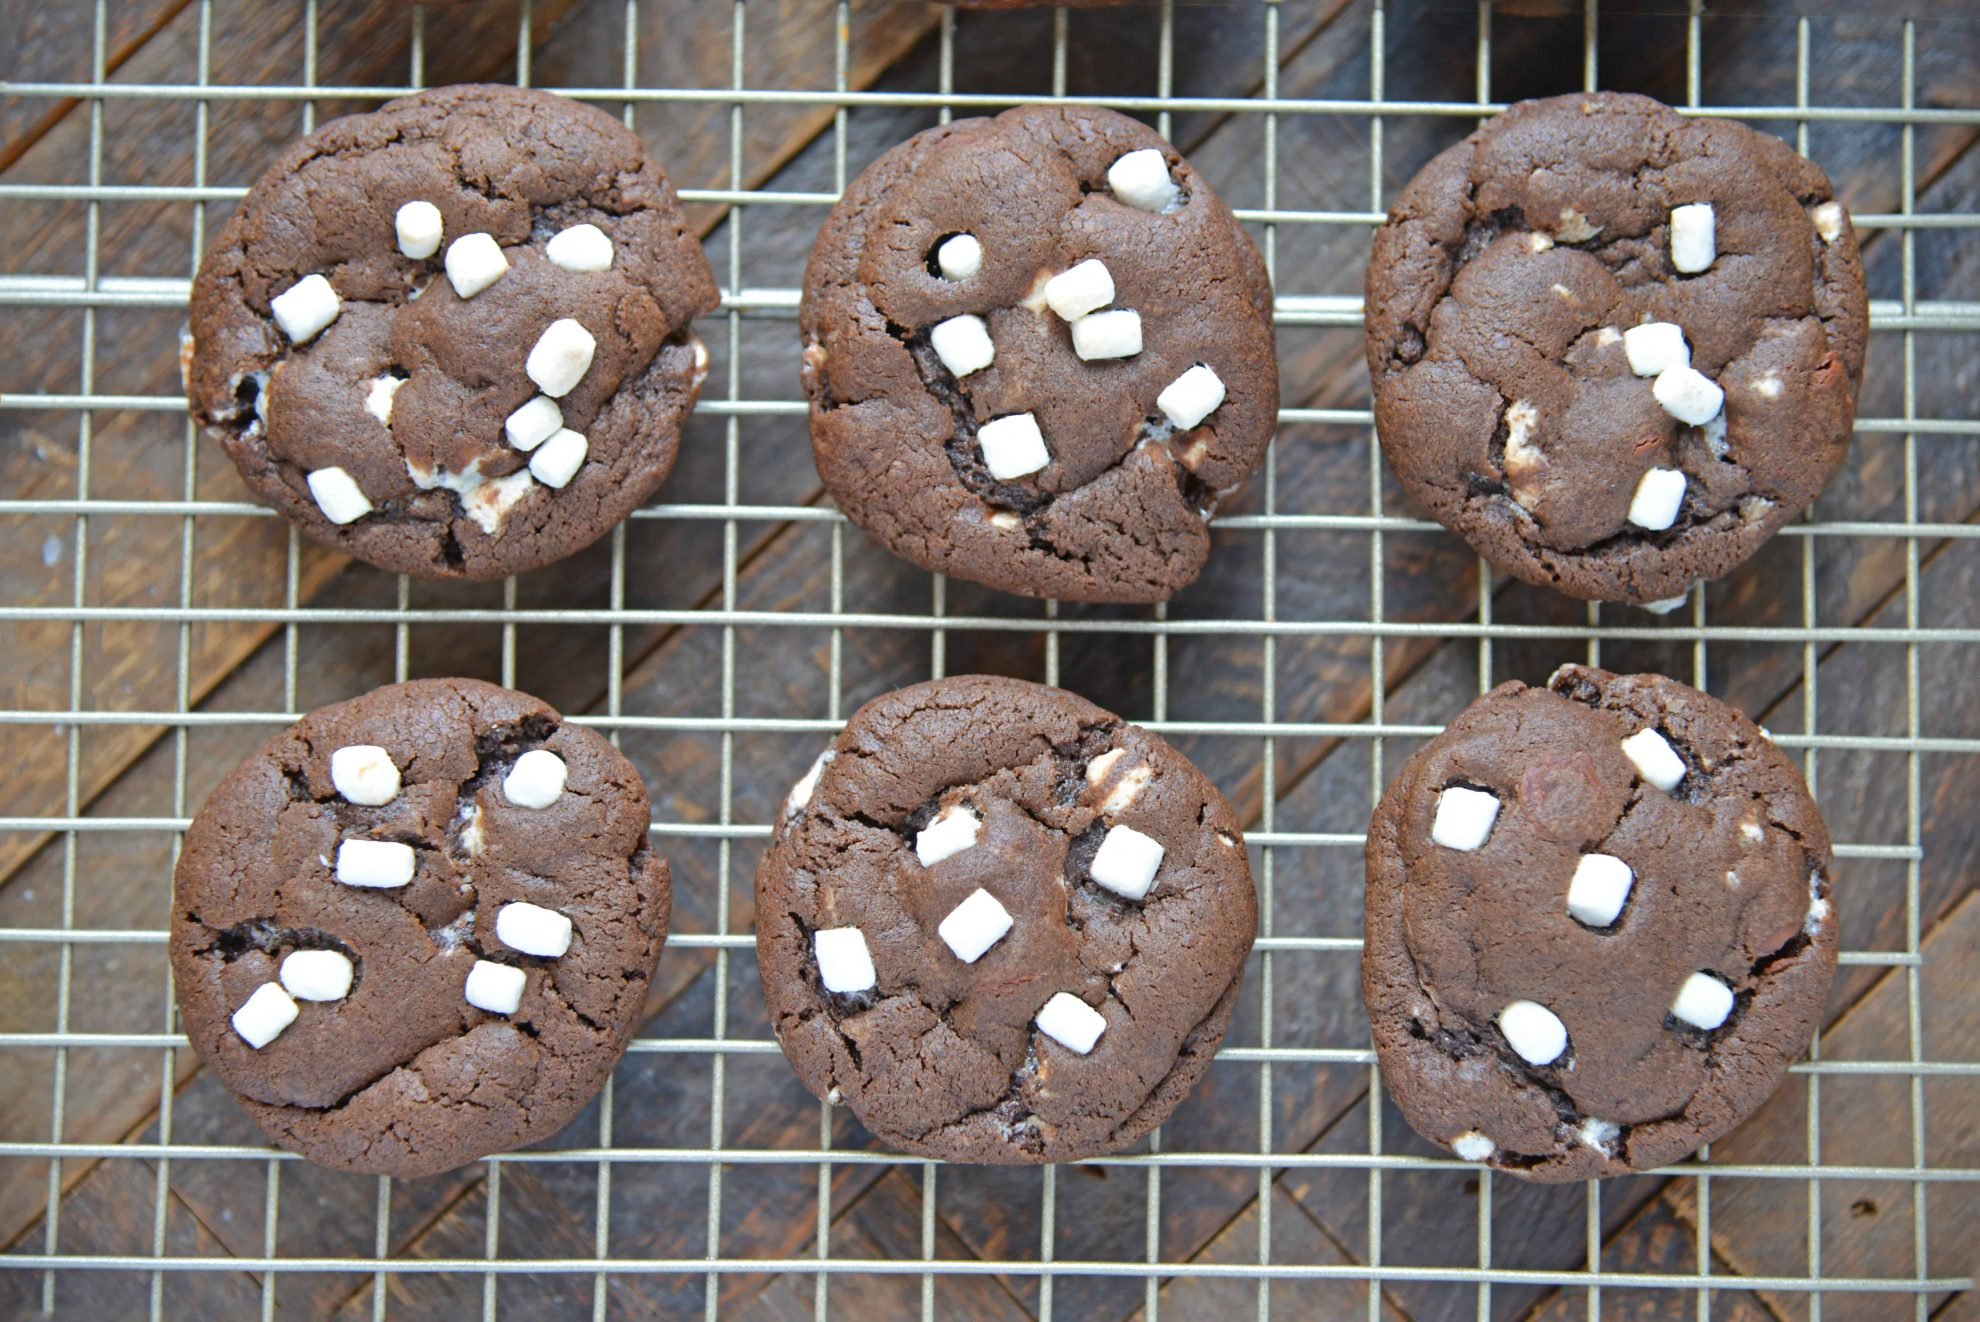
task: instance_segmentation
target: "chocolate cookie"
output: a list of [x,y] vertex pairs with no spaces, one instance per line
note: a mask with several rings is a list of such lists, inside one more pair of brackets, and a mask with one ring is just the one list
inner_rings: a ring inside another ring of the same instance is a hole
[[184,360],[193,416],[215,433],[254,493],[312,537],[379,566],[424,578],[495,579],[566,557],[605,534],[658,487],[674,466],[681,428],[706,373],[707,354],[689,324],[718,305],[712,275],[666,177],[631,132],[606,112],[540,91],[500,86],[454,86],[425,92],[329,123],[288,150],[251,189],[204,259],[194,285]]
[[1667,1164],[1730,1131],[1772,1094],[1819,1024],[1834,971],[1839,935],[1830,900],[1830,837],[1798,771],[1742,713],[1662,675],[1622,676],[1569,664],[1540,689],[1508,682],[1478,700],[1406,763],[1383,797],[1369,826],[1363,987],[1385,1084],[1414,1129],[1464,1158],[1545,1183],[1620,1174]]
[[1693,581],[1723,576],[1813,500],[1846,456],[1868,330],[1866,292],[1852,228],[1824,172],[1776,139],[1727,120],[1689,119],[1646,97],[1603,93],[1520,103],[1429,163],[1405,189],[1376,238],[1367,278],[1367,351],[1382,449],[1402,484],[1435,517],[1508,574],[1579,597],[1647,604],[1681,596]]
[[758,967],[774,1030],[799,1079],[817,1096],[846,1105],[884,1142],[920,1156],[988,1163],[1067,1162],[1121,1149],[1163,1121],[1206,1069],[1230,1019],[1255,924],[1256,902],[1239,828],[1228,806],[1196,768],[1161,739],[1059,689],[974,675],[910,686],[867,703],[790,794],[756,878]]
[[190,826],[176,872],[171,956],[181,1020],[193,1047],[273,1141],[325,1167],[403,1176],[435,1173],[548,1136],[569,1122],[604,1084],[634,1032],[668,925],[668,864],[647,847],[648,794],[631,764],[596,733],[572,726],[539,700],[474,680],[421,680],[387,687],[310,713],[225,778]]
[[850,519],[912,563],[1015,593],[1087,601],[1162,601],[1195,579],[1210,548],[1205,519],[1260,463],[1276,423],[1278,396],[1270,286],[1255,247],[1225,206],[1174,148],[1137,121],[1100,109],[1027,107],[929,129],[883,155],[852,184],[827,221],[807,267],[800,318],[814,453],[822,478]]

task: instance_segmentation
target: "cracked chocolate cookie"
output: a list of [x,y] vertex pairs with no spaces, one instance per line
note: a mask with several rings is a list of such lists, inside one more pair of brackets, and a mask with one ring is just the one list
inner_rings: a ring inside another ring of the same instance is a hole
[[1829,900],[1831,855],[1828,832],[1799,772],[1741,712],[1662,675],[1621,676],[1569,664],[1540,689],[1508,682],[1478,700],[1405,764],[1369,824],[1363,987],[1385,1084],[1413,1128],[1462,1157],[1544,1183],[1614,1175],[1666,1165],[1728,1132],[1770,1096],[1818,1026],[1835,969],[1839,929]]
[[1104,109],[1026,107],[929,129],[886,153],[857,179],[828,218],[807,267],[800,318],[814,455],[823,480],[852,521],[911,563],[1019,594],[1086,601],[1162,601],[1197,578],[1209,550],[1208,516],[1261,463],[1279,408],[1270,286],[1255,247],[1227,208],[1175,149],[1142,124]]
[[1777,139],[1729,121],[1687,118],[1644,96],[1603,93],[1520,103],[1429,163],[1405,189],[1376,238],[1367,276],[1367,351],[1382,449],[1402,485],[1434,516],[1507,574],[1581,598],[1672,605],[1694,581],[1724,576],[1815,498],[1846,457],[1869,325],[1863,273],[1849,220],[1824,172]]
[[182,1023],[192,1045],[272,1141],[326,1167],[406,1177],[440,1172],[548,1136],[570,1121],[602,1086],[638,1025],[647,988],[666,935],[670,896],[668,864],[647,847],[648,793],[631,764],[598,734],[568,724],[540,700],[474,680],[421,680],[387,687],[310,713],[227,776],[193,821],[177,867],[170,951]]
[[1197,769],[1161,739],[1057,688],[973,675],[914,685],[867,703],[789,795],[756,878],[758,967],[774,1030],[797,1075],[816,1096],[847,1106],[884,1142],[916,1155],[980,1163],[1060,1162],[1117,1151],[1162,1122],[1207,1068],[1231,1015],[1255,927],[1256,903],[1242,838],[1229,807]]
[[707,353],[689,325],[719,301],[710,270],[666,177],[633,134],[606,112],[537,90],[455,85],[396,100],[375,112],[334,120],[289,149],[251,189],[207,253],[195,280],[184,360],[193,416],[216,435],[255,495],[316,539],[386,569],[425,578],[494,579],[558,560],[597,540],[657,489],[674,466],[682,427],[706,373]]

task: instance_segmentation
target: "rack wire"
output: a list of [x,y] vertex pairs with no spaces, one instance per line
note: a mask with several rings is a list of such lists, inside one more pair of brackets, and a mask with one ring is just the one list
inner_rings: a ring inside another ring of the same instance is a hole
[[[293,103],[298,132],[314,127],[318,101],[372,101],[422,86],[431,15],[408,6],[411,62],[405,87],[320,84],[316,0],[304,0],[307,39],[299,82],[212,82],[215,0],[197,0],[197,78],[186,84],[111,80],[106,0],[96,0],[88,80],[0,82],[0,96],[86,106],[90,142],[81,183],[0,183],[0,203],[72,202],[88,209],[80,275],[0,274],[0,307],[75,310],[83,337],[76,390],[0,393],[0,411],[58,412],[72,420],[77,451],[72,496],[0,498],[0,520],[65,519],[75,555],[68,604],[0,602],[0,626],[65,626],[70,641],[66,702],[0,709],[0,723],[49,729],[68,767],[61,811],[10,811],[0,833],[45,833],[60,862],[59,922],[0,926],[0,960],[32,947],[56,950],[49,1029],[0,1033],[0,1061],[49,1061],[46,1135],[0,1122],[0,1173],[46,1162],[46,1211],[0,1265],[39,1278],[39,1304],[52,1311],[85,1273],[143,1275],[152,1317],[167,1314],[167,1281],[191,1272],[253,1273],[264,1317],[276,1314],[298,1274],[361,1273],[372,1287],[346,1300],[382,1319],[402,1279],[435,1272],[478,1280],[480,1312],[495,1317],[507,1278],[563,1276],[586,1286],[595,1317],[612,1311],[612,1281],[651,1275],[699,1277],[705,1316],[722,1313],[725,1277],[808,1276],[816,1317],[831,1316],[840,1277],[918,1276],[922,1317],[942,1314],[945,1285],[975,1275],[1036,1284],[1019,1305],[1047,1319],[1068,1282],[1099,1277],[1139,1281],[1144,1315],[1190,1315],[1164,1288],[1192,1280],[1249,1284],[1261,1319],[1288,1282],[1370,1284],[1354,1311],[1378,1319],[1411,1283],[1466,1290],[1477,1317],[1499,1316],[1508,1294],[1540,1288],[1594,1318],[1621,1292],[1647,1291],[1705,1319],[1729,1290],[1772,1292],[1819,1316],[1823,1300],[1876,1291],[1898,1313],[1923,1319],[1946,1294],[1972,1289],[1971,1264],[1930,1258],[1932,1190],[1980,1181],[1971,1165],[1930,1159],[1927,1083],[1959,1086],[1970,1110],[1980,1062],[1929,1054],[1921,1015],[1923,819],[1921,757],[1980,754],[1980,739],[1928,732],[1920,649],[1980,644],[1980,627],[1930,615],[1920,545],[1957,546],[1980,534],[1974,521],[1921,517],[1919,444],[1972,445],[1980,416],[1920,416],[1916,360],[1923,336],[1980,334],[1980,303],[1919,289],[1914,248],[1923,232],[1980,228],[1980,214],[1918,211],[1916,137],[1923,127],[1980,125],[1980,109],[1917,104],[1917,31],[1902,25],[1898,105],[1822,105],[1809,20],[1800,19],[1792,105],[1705,105],[1703,0],[1688,0],[1685,109],[1791,126],[1805,151],[1812,125],[1889,124],[1902,134],[1900,209],[1855,215],[1860,230],[1892,232],[1903,253],[1901,296],[1873,301],[1872,325],[1902,356],[1902,414],[1857,419],[1858,434],[1902,436],[1904,501],[1901,519],[1801,520],[1782,533],[1799,557],[1801,622],[1761,627],[1709,620],[1703,590],[1670,622],[1589,607],[1580,621],[1498,619],[1493,578],[1481,563],[1474,619],[1398,619],[1385,608],[1384,548],[1436,526],[1387,509],[1378,450],[1367,444],[1367,510],[1348,513],[1279,508],[1279,452],[1257,478],[1263,506],[1217,525],[1263,548],[1256,610],[1062,614],[1056,605],[951,611],[951,584],[931,578],[926,611],[862,610],[847,592],[845,521],[826,505],[744,501],[745,427],[804,415],[803,401],[744,393],[745,335],[790,336],[797,290],[755,283],[744,236],[759,208],[823,210],[849,178],[848,116],[864,106],[962,112],[1067,96],[1070,15],[1054,13],[1049,81],[1018,96],[957,91],[957,16],[941,11],[937,85],[912,92],[852,88],[850,0],[818,4],[816,21],[837,25],[832,89],[751,86],[745,4],[696,6],[696,19],[731,42],[727,85],[658,87],[637,79],[641,0],[626,0],[622,66],[565,93],[624,110],[661,102],[728,108],[728,185],[682,191],[685,201],[726,207],[722,306],[707,324],[720,368],[698,416],[720,420],[720,498],[689,502],[672,488],[632,517],[719,528],[720,595],[684,609],[628,606],[628,528],[614,532],[606,606],[522,606],[512,579],[496,605],[420,604],[404,579],[389,606],[304,605],[303,545],[288,533],[281,606],[203,606],[194,593],[195,544],[227,521],[271,518],[259,505],[200,496],[201,466],[214,462],[188,423],[179,498],[121,499],[92,491],[91,445],[102,414],[181,413],[179,395],[99,391],[102,318],[124,310],[183,310],[212,204],[236,201],[246,190],[207,182],[207,136],[214,111],[239,100]],[[1586,1186],[1582,1260],[1539,1270],[1495,1263],[1494,1204],[1514,1183],[1409,1147],[1385,1107],[1366,1034],[1336,1041],[1275,1041],[1275,998],[1298,994],[1274,966],[1302,955],[1354,960],[1359,933],[1307,934],[1274,901],[1288,872],[1360,849],[1359,832],[1292,829],[1279,821],[1281,746],[1330,739],[1362,751],[1371,805],[1400,742],[1435,734],[1438,724],[1389,718],[1386,648],[1427,639],[1474,641],[1480,690],[1503,672],[1504,649],[1535,642],[1594,663],[1638,644],[1680,645],[1703,688],[1713,647],[1791,648],[1800,665],[1800,732],[1779,735],[1819,790],[1822,757],[1892,755],[1904,761],[1905,808],[1900,838],[1843,840],[1838,858],[1896,869],[1902,945],[1845,950],[1842,960],[1902,980],[1903,1032],[1879,1058],[1829,1058],[1820,1039],[1785,1087],[1806,1092],[1806,1145],[1798,1158],[1733,1162],[1700,1157],[1662,1173],[1693,1189],[1689,1260],[1675,1268],[1605,1268],[1603,1187]],[[706,1142],[674,1145],[614,1141],[615,1088],[605,1089],[592,1142],[565,1139],[487,1161],[481,1253],[395,1253],[393,1181],[376,1180],[369,1253],[294,1253],[278,1233],[289,1155],[258,1144],[179,1141],[173,1119],[183,1061],[159,927],[78,924],[85,845],[102,832],[177,836],[187,825],[193,740],[207,729],[275,728],[296,718],[304,629],[391,628],[395,679],[412,673],[413,629],[495,629],[502,681],[515,682],[521,629],[595,627],[605,638],[603,701],[576,720],[620,737],[714,738],[720,750],[713,820],[655,819],[662,846],[712,849],[716,877],[712,931],[676,933],[668,952],[709,951],[714,999],[706,1035],[639,1036],[630,1049],[707,1080]],[[737,740],[757,736],[829,737],[847,715],[847,642],[903,631],[926,638],[929,674],[944,674],[964,639],[1043,632],[1042,680],[1057,683],[1067,642],[1099,634],[1151,650],[1153,689],[1144,723],[1177,739],[1235,740],[1255,749],[1260,816],[1250,833],[1263,928],[1245,994],[1256,1002],[1256,1044],[1227,1044],[1218,1065],[1256,1072],[1256,1145],[1235,1150],[1164,1143],[1085,1165],[1138,1180],[1145,1252],[1097,1259],[1060,1256],[1066,1171],[1036,1171],[1036,1252],[972,1257],[938,1253],[942,1187],[965,1174],[855,1146],[821,1103],[816,1146],[759,1146],[730,1132],[723,1103],[731,1069],[777,1045],[732,1029],[731,966],[748,971],[754,939],[732,920],[730,892],[742,853],[770,831],[737,803]],[[1358,99],[1280,96],[1282,3],[1264,0],[1258,90],[1244,97],[1177,97],[1174,0],[1160,0],[1157,95],[1105,97],[1102,103],[1152,116],[1163,133],[1184,112],[1255,118],[1263,147],[1259,195],[1233,198],[1273,270],[1288,227],[1369,227],[1384,214],[1384,125],[1405,118],[1492,115],[1491,4],[1479,2],[1474,100],[1386,100],[1385,5],[1367,0],[1369,95]],[[1763,1180],[1807,1204],[1806,1258],[1799,1272],[1729,1275],[1713,1251],[1713,1187],[1731,1180]],[[1364,120],[1370,168],[1366,205],[1314,211],[1281,203],[1280,129],[1298,115]],[[719,635],[719,710],[672,716],[626,710],[627,630],[706,629]],[[265,1188],[260,1254],[167,1251],[174,1170],[212,1161]],[[501,1237],[504,1171],[576,1164],[595,1171],[591,1254],[540,1255]],[[59,1209],[78,1167],[135,1160],[154,1170],[147,1251],[107,1255],[66,1249]],[[662,1166],[698,1174],[707,1211],[704,1250],[658,1259],[615,1252],[613,1180]],[[274,710],[215,710],[195,700],[193,630],[218,623],[280,626],[283,702]],[[1900,1187],[1911,1227],[1907,1260],[1870,1272],[1824,1270],[1823,1184],[1862,1179]],[[196,136],[190,185],[106,183],[106,107],[118,99],[192,104]],[[1315,533],[1366,539],[1369,573],[1366,618],[1290,619],[1279,609],[1281,538]],[[919,1183],[919,1251],[876,1258],[834,1252],[835,1171],[897,1166]],[[1165,1254],[1163,1184],[1203,1171],[1256,1179],[1248,1260]],[[816,715],[746,715],[738,701],[738,650],[748,630],[827,634],[825,710]],[[91,706],[85,631],[127,621],[176,631],[176,700],[172,708]],[[832,560],[827,610],[743,606],[745,525],[823,526]],[[158,1065],[151,1132],[120,1142],[73,1138],[70,1073],[79,1053],[142,1053]],[[1275,1142],[1274,1072],[1323,1067],[1366,1073],[1365,1141],[1345,1151]],[[1365,1187],[1364,1236],[1334,1261],[1274,1256],[1275,1185],[1305,1173],[1348,1177]],[[1829,538],[1900,541],[1904,555],[1899,625],[1819,620],[1816,551]],[[766,1167],[816,1177],[815,1233],[805,1253],[736,1254],[723,1205],[740,1171]],[[157,727],[174,759],[169,809],[144,815],[91,803],[82,772],[84,734],[111,726]],[[135,606],[90,601],[92,543],[122,519],[179,521],[178,599]],[[1314,636],[1364,641],[1371,686],[1363,720],[1302,721],[1277,691],[1278,648]],[[761,107],[830,108],[835,191],[750,187],[745,118]],[[1398,1220],[1398,1179],[1426,1172],[1476,1180],[1476,1262],[1423,1266],[1383,1227]],[[1260,699],[1255,719],[1171,719],[1171,657],[1204,636],[1256,641]],[[1818,667],[1840,644],[1873,648],[1902,665],[1902,733],[1828,733],[1818,715]],[[1901,1085],[1907,1160],[1834,1162],[1821,1128],[1824,1081],[1867,1077]],[[161,991],[155,1031],[94,1032],[75,1026],[76,958],[102,948],[127,949]],[[130,202],[181,205],[193,216],[186,278],[112,270],[98,244],[103,207]],[[1280,288],[1275,317],[1282,327],[1357,328],[1357,298]],[[1282,425],[1370,432],[1366,408],[1285,408]],[[1585,0],[1583,85],[1599,86],[1598,0]],[[532,15],[525,0],[514,31],[517,81],[532,81]]]

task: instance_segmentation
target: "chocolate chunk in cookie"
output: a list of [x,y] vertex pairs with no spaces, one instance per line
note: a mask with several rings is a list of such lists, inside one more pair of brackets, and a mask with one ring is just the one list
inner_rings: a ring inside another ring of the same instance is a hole
[[1599,93],[1520,103],[1435,159],[1404,190],[1377,236],[1367,276],[1367,352],[1382,450],[1406,490],[1504,572],[1579,597],[1649,605],[1682,596],[1693,581],[1723,576],[1814,500],[1846,455],[1869,326],[1863,273],[1848,218],[1823,172],[1777,139],[1732,122],[1685,117],[1643,96]]
[[800,319],[814,454],[824,481],[851,520],[912,563],[1024,595],[1091,601],[1162,601],[1196,578],[1210,549],[1206,518],[1260,464],[1276,423],[1278,396],[1270,286],[1255,247],[1227,208],[1176,150],[1140,123],[1103,109],[1028,107],[930,129],[888,152],[856,180],[827,220],[806,272]]
[[1829,894],[1832,859],[1827,831],[1796,767],[1739,711],[1669,678],[1563,666],[1543,689],[1508,682],[1478,700],[1406,763],[1383,797],[1369,828],[1363,986],[1385,1085],[1415,1130],[1464,1158],[1545,1183],[1620,1174],[1671,1163],[1731,1130],[1772,1094],[1821,1021],[1840,941]]
[[423,92],[326,125],[282,154],[223,227],[194,280],[186,384],[195,419],[215,433],[254,494],[317,539],[384,568],[424,578],[494,579],[557,560],[597,540],[653,493],[670,472],[708,361],[689,324],[718,303],[712,275],[668,181],[632,132],[603,111],[540,91],[502,86],[454,86]]
[[1255,925],[1256,903],[1243,843],[1229,807],[1199,772],[1164,741],[1068,693],[1011,679],[971,676],[914,685],[867,703],[790,794],[756,878],[758,967],[774,1030],[799,1077],[817,1096],[849,1106],[883,1142],[922,1156],[988,1163],[1064,1162],[1118,1150],[1161,1123],[1206,1069],[1229,1021]]

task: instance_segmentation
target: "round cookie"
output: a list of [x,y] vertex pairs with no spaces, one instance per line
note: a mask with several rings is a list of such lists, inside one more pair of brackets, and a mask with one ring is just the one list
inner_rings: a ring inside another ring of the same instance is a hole
[[1869,325],[1863,273],[1849,220],[1824,172],[1777,139],[1729,121],[1687,118],[1645,97],[1602,92],[1520,103],[1431,161],[1404,190],[1376,238],[1367,276],[1367,352],[1382,450],[1403,486],[1436,518],[1510,575],[1582,598],[1664,605],[1696,581],[1723,576],[1816,498],[1847,452]]
[[1278,396],[1270,284],[1254,245],[1226,206],[1176,150],[1138,121],[1089,107],[1027,107],[929,129],[886,153],[855,181],[828,218],[807,267],[801,306],[802,370],[817,468],[848,518],[913,564],[1024,595],[1086,601],[1162,601],[1196,578],[1210,549],[1206,518],[1260,464],[1277,420]]
[[537,698],[459,678],[397,684],[309,713],[222,780],[190,827],[177,868],[170,950],[181,1020],[192,1045],[272,1141],[326,1167],[405,1177],[439,1172],[546,1137],[570,1122],[605,1082],[634,1032],[668,926],[669,866],[647,846],[649,795],[631,764],[597,733],[570,725]]
[[981,1163],[1066,1162],[1122,1149],[1162,1122],[1207,1068],[1228,1024],[1254,931],[1257,907],[1242,839],[1232,811],[1199,771],[1164,741],[1064,691],[1004,678],[967,676],[914,685],[865,705],[791,793],[756,876],[758,965],[773,1028],[797,1075],[816,1096],[847,1105],[886,1144],[920,1156]]
[[1771,1095],[1819,1025],[1837,960],[1838,926],[1829,900],[1831,857],[1828,833],[1797,769],[1742,713],[1675,680],[1564,665],[1542,689],[1508,682],[1478,700],[1406,763],[1383,797],[1369,826],[1363,988],[1385,1085],[1414,1129],[1461,1157],[1540,1182],[1568,1181],[1660,1167],[1729,1132]]
[[565,557],[598,539],[656,490],[674,466],[682,427],[707,371],[707,353],[689,325],[719,302],[711,272],[667,179],[632,132],[604,111],[538,90],[474,85],[436,88],[327,124],[283,153],[228,220],[197,272],[184,351],[187,390],[195,419],[214,432],[255,495],[316,539],[386,569],[428,579],[496,579]]

